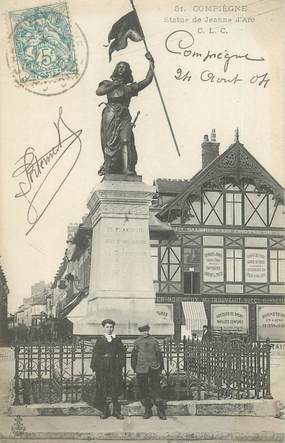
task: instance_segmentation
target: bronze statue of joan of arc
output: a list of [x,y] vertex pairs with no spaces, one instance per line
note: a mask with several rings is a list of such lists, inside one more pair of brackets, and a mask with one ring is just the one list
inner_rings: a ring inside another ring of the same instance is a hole
[[132,97],[136,95],[150,84],[153,78],[154,72],[154,62],[150,53],[146,53],[146,57],[149,61],[149,68],[145,79],[139,82],[134,82],[131,69],[129,64],[125,62],[119,62],[116,66],[110,80],[105,80],[100,83],[96,91],[97,96],[107,95],[107,103],[102,113],[101,128],[101,142],[104,158],[104,162],[98,172],[99,175],[112,174],[117,174],[136,175],[136,170],[137,156],[129,106]]

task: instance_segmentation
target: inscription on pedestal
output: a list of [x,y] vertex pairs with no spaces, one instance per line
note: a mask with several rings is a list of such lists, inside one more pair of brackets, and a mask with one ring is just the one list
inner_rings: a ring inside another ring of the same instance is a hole
[[155,294],[152,276],[151,255],[149,233],[149,205],[155,189],[140,182],[103,181],[93,193],[88,202],[92,221],[92,243],[90,281],[86,317],[79,321],[75,329],[78,334],[97,334],[101,332],[101,322],[103,318],[114,318],[118,334],[129,335],[134,335],[138,333],[137,325],[141,321],[147,319],[152,325],[153,333],[161,335],[173,335],[172,306],[164,307],[155,305]]
[[[148,233],[148,228],[144,226],[132,226],[134,221],[125,222],[123,219],[105,219],[101,221],[101,228],[98,233],[99,238],[97,244],[100,243],[101,254],[100,261],[105,263],[104,279],[108,280],[105,282],[98,276],[100,283],[100,288],[102,288],[101,284],[106,288],[117,290],[139,291],[144,289],[145,291],[153,290],[153,286],[145,283],[151,279],[150,256]],[[144,221],[136,221],[136,223],[144,223]],[[102,276],[102,265],[99,265],[101,269]]]

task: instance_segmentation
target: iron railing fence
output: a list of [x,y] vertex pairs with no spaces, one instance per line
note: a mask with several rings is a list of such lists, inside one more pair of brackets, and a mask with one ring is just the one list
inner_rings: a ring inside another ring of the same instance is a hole
[[[164,361],[164,369],[162,373],[161,384],[163,395],[166,399],[241,398],[271,398],[270,389],[270,343],[254,343],[238,340],[201,342],[197,340],[184,340],[180,342],[168,339],[161,343]],[[73,403],[81,400],[84,387],[94,376],[90,368],[90,364],[94,342],[85,340],[70,343],[23,345],[15,347],[15,404],[70,402]],[[126,400],[135,400],[139,397],[135,377],[130,364],[133,343],[125,341],[126,357],[126,362],[123,372],[123,393],[122,398]]]
[[271,348],[270,341],[262,342],[251,342],[238,339],[232,339],[228,340],[212,340],[207,342],[186,340],[184,343],[185,355],[185,374],[186,382],[185,384],[188,388],[197,383],[198,399],[203,395],[220,399],[225,398],[234,398],[238,399],[245,398],[263,398],[268,399],[272,398],[270,390],[270,352]]

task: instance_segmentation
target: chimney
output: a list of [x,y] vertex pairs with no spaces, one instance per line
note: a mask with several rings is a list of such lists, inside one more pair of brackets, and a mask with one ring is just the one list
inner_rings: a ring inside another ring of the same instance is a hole
[[208,135],[204,135],[204,137],[201,147],[202,145],[202,167],[203,169],[209,165],[215,158],[219,156],[219,149],[220,143],[216,143],[216,132],[213,128],[211,132],[210,141]]

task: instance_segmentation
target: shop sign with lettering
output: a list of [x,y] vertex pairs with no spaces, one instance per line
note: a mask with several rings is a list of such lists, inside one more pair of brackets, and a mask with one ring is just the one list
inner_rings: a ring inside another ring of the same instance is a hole
[[285,296],[274,296],[272,297],[263,295],[258,297],[248,296],[235,296],[229,295],[223,296],[211,294],[207,295],[190,295],[186,294],[180,295],[166,294],[162,295],[161,293],[156,295],[156,303],[172,303],[184,301],[202,301],[208,303],[225,303],[225,301],[228,303],[255,304],[264,304],[268,305],[269,303],[276,304],[285,303]]
[[156,313],[156,315],[159,320],[159,322],[170,321],[174,320],[173,319],[173,311],[172,313],[173,308],[172,304],[164,304],[159,305],[156,305],[155,311]]
[[225,331],[231,331],[241,333],[248,333],[248,305],[220,304],[213,304],[211,307],[211,324],[212,328]]
[[274,357],[279,357],[283,359],[285,356],[285,343],[283,342],[272,343],[271,341],[271,353],[270,351],[271,358]]
[[203,253],[203,277],[204,281],[211,282],[220,282],[224,281],[223,260],[223,249],[219,248],[204,248]]
[[257,338],[260,340],[266,340],[267,337],[272,341],[285,341],[285,305],[274,305],[276,306],[268,305],[257,305]]
[[267,249],[245,249],[245,278],[246,282],[267,282]]
[[[220,235],[223,234],[230,234],[251,235],[255,235],[258,237],[262,235],[272,235],[273,231],[270,229],[246,229],[219,227],[206,227],[196,226],[198,227],[190,226],[192,227],[186,226],[182,226],[173,226],[174,230],[180,233],[211,233]],[[274,236],[279,236],[284,237],[284,230],[274,230]]]

